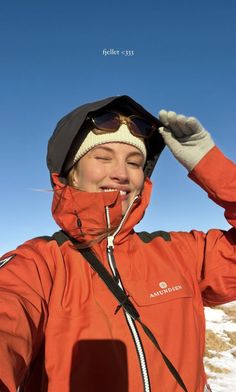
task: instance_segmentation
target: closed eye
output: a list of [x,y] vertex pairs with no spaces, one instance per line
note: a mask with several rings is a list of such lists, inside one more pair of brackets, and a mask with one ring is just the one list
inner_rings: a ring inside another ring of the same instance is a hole
[[102,160],[111,160],[111,157],[105,156],[96,156],[95,159]]
[[129,161],[128,164],[132,166],[137,167],[137,168],[142,166],[143,165],[139,162]]

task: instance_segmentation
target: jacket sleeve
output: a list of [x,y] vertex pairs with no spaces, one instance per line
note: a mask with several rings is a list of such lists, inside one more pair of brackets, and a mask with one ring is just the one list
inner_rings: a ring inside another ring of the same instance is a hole
[[198,262],[199,270],[200,288],[201,288],[204,305],[208,306],[212,306],[236,300],[236,165],[222,154],[223,153],[215,146],[198,164],[188,176],[205,190],[210,198],[217,204],[225,209],[225,216],[232,228],[228,231],[212,229],[207,234],[196,232],[192,232],[199,245],[198,251],[199,263]]
[[44,329],[47,318],[47,307],[52,279],[48,266],[42,256],[31,247],[31,245],[26,243],[15,250],[3,256],[0,260],[0,356],[1,363],[0,370],[0,391],[16,391],[18,386],[21,384],[27,372],[27,368],[36,355],[42,343],[44,336]]

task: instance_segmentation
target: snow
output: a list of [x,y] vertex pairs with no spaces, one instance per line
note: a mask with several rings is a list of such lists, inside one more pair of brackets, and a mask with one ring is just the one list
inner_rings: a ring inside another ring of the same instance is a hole
[[[236,392],[236,357],[232,354],[236,352],[236,347],[230,346],[228,350],[222,351],[219,353],[209,350],[212,354],[212,358],[205,357],[205,366],[208,377],[208,382],[213,392]],[[235,306],[236,302],[232,302],[232,303],[225,305],[221,309],[205,308],[206,324],[206,329],[213,332],[225,342],[228,343],[230,339],[229,338],[226,332],[235,333],[236,331],[236,323],[224,312],[224,308],[227,307]],[[209,365],[217,368],[224,369],[228,372],[221,373],[208,368]]]

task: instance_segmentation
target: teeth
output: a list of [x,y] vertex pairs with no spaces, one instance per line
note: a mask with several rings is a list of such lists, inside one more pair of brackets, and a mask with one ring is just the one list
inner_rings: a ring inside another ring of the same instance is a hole
[[125,195],[128,193],[126,191],[120,190],[120,191],[117,189],[111,188],[107,188],[102,190],[105,192],[118,191],[119,191],[121,195]]

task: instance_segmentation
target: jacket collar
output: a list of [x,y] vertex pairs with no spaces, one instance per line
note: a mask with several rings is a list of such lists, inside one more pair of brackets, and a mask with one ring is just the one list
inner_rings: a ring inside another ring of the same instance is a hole
[[[57,173],[53,173],[54,190],[54,194],[52,206],[52,214],[57,224],[70,236],[82,243],[88,243],[98,238],[101,233],[105,234],[107,229],[106,206],[109,210],[110,226],[114,229],[118,227],[122,219],[121,199],[119,192],[85,192],[77,190],[61,182]],[[151,182],[147,177],[142,193],[134,203],[118,234],[115,239],[115,243],[123,241],[132,230],[135,225],[141,220],[143,216],[150,199],[151,190],[152,186]]]

